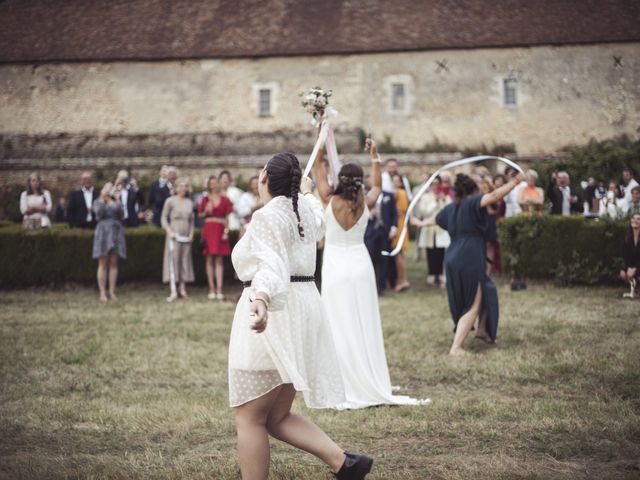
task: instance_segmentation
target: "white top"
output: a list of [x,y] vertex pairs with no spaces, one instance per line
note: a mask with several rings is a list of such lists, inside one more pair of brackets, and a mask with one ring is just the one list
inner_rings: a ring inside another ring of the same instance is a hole
[[527,182],[523,181],[515,187],[504,197],[505,205],[505,217],[510,217],[515,216],[520,214],[522,210],[520,205],[518,201],[521,190],[527,186]]
[[252,214],[252,210],[257,203],[258,199],[252,192],[246,192],[241,195],[237,205],[236,210],[241,219],[242,220]]
[[[20,199],[20,210],[25,218],[36,220],[45,217],[48,219],[48,214],[52,208],[52,202],[50,193],[48,190],[44,190],[42,195],[28,195],[26,191],[22,191]],[[44,202],[46,205],[46,213],[36,212],[29,214],[26,213],[28,207],[41,206]]]
[[229,214],[228,219],[228,227],[232,230],[239,230],[241,226],[241,217],[238,213],[237,208],[240,198],[244,192],[236,186],[231,185],[227,190],[226,195],[234,206],[234,210]]
[[607,201],[607,197],[603,197],[605,198],[600,199],[599,208],[599,217],[603,218],[606,217],[613,219],[620,219],[625,218],[627,213],[629,209],[629,205],[624,197],[622,198],[616,198],[612,201]]
[[[264,395],[280,384],[291,382],[296,390],[302,391],[308,407],[323,408],[335,406],[344,401],[344,392],[331,331],[325,315],[319,293],[314,282],[290,282],[290,276],[313,276],[315,269],[316,243],[324,234],[323,210],[320,202],[311,195],[299,195],[298,206],[305,237],[300,237],[291,199],[281,196],[274,198],[254,214],[246,232],[236,245],[232,253],[232,261],[240,281],[252,281],[251,287],[245,288],[237,305],[232,327],[229,350],[229,397],[231,406],[237,406]],[[267,327],[263,333],[257,334],[250,328],[255,319],[249,315],[250,298],[257,292],[265,292],[270,298]]]
[[[418,248],[449,248],[451,240],[447,231],[436,225],[420,228],[418,240]],[[417,206],[417,213],[422,219],[426,219],[436,215],[447,205],[452,202],[451,198],[447,195],[440,199],[435,193],[427,192],[419,200]]]

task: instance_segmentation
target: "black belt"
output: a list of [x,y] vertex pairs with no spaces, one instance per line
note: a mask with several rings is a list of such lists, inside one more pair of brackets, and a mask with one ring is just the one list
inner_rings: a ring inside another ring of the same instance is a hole
[[[312,275],[313,276],[291,276],[290,278],[290,282],[294,283],[307,282],[314,282],[316,278]],[[244,288],[247,288],[251,286],[252,282],[251,280],[247,281],[242,282]]]

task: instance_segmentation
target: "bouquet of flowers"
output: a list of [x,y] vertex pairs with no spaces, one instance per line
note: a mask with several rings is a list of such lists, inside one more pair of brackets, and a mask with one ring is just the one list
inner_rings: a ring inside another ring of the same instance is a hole
[[329,103],[329,98],[332,94],[332,90],[325,91],[319,87],[313,87],[306,94],[302,91],[299,95],[304,99],[300,102],[307,112],[312,114],[314,124],[318,121],[323,114],[325,109]]

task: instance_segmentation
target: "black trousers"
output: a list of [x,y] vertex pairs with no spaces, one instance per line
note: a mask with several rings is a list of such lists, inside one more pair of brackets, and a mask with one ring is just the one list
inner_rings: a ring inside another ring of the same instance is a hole
[[427,256],[428,274],[438,276],[443,274],[443,265],[445,252],[445,248],[427,248]]

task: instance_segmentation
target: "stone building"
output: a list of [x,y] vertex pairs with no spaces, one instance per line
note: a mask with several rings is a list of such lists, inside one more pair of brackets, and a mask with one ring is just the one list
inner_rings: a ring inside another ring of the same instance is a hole
[[[297,93],[315,85],[335,90],[332,100],[340,115],[336,123],[340,152],[350,156],[357,154],[363,131],[393,146],[418,152],[447,144],[451,150],[513,143],[519,155],[539,155],[556,151],[563,146],[623,134],[637,136],[640,126],[640,2],[620,0],[539,0],[535,2],[474,0],[443,1],[327,0],[322,2],[226,0],[113,0],[106,2],[29,1],[7,0],[0,3],[0,170],[2,184],[23,183],[26,169],[48,169],[50,179],[66,184],[84,167],[107,169],[126,164],[145,174],[169,160],[197,177],[225,165],[247,176],[274,152],[287,149],[303,154],[312,148],[312,130]],[[415,153],[402,157],[411,164],[444,159]]]

